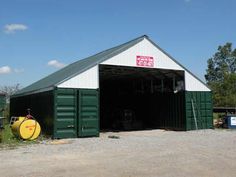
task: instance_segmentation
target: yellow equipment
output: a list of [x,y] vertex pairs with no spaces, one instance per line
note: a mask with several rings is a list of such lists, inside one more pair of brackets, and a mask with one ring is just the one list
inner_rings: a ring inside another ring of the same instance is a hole
[[37,139],[41,132],[41,128],[38,122],[34,119],[29,118],[28,114],[26,117],[17,117],[17,118],[13,123],[11,126],[12,132],[15,136],[21,138],[25,140],[32,140]]

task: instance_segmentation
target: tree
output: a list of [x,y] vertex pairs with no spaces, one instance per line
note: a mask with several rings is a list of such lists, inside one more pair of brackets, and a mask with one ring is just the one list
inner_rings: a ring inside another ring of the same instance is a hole
[[0,88],[0,92],[1,92],[6,95],[6,100],[8,104],[10,100],[10,96],[17,92],[20,88],[20,84],[15,84],[17,85],[9,86],[1,86]]
[[20,84],[15,84],[17,85],[9,86],[0,86],[0,92],[6,95],[6,103],[7,103],[4,109],[4,118],[5,116],[8,120],[9,119],[10,113],[9,114],[10,106],[10,96],[17,92],[20,88]]
[[212,90],[213,92],[213,98],[214,106],[236,106],[236,49],[232,50],[232,43],[227,43],[223,46],[218,46],[218,51],[214,54],[212,58],[208,59],[208,67],[206,71],[207,72],[205,76],[207,83]]

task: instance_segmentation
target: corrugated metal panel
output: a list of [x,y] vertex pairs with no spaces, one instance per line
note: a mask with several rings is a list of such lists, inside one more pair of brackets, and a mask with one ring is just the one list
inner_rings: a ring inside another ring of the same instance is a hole
[[6,103],[6,99],[5,95],[1,95],[0,93],[0,117],[3,117],[3,110],[5,107]]
[[184,99],[185,97],[184,92],[180,92],[176,94],[170,93],[161,93],[157,95],[153,95],[149,98],[150,102],[151,103],[149,107],[151,108],[153,120],[153,125],[156,125],[156,127],[160,128],[176,130],[185,130],[185,123],[186,125],[185,118],[185,103]]
[[77,90],[75,89],[58,89],[54,91],[55,106],[54,133],[54,138],[68,138],[77,137]]
[[213,121],[212,102],[212,93],[210,92],[187,92],[185,93],[186,115],[186,130],[194,130],[197,128],[196,127],[193,110],[195,111],[196,119],[196,121],[198,129],[206,129],[213,128]]
[[185,86],[186,91],[208,91],[209,93],[210,89],[203,84],[191,74],[189,72],[185,71]]
[[58,85],[59,88],[83,88],[94,89],[98,89],[99,87],[98,80],[99,82],[98,69],[98,65],[94,67],[66,81],[65,82]]
[[79,114],[79,126],[78,133],[79,137],[96,136],[100,135],[99,134],[99,99],[98,90],[90,89],[80,89],[79,92],[79,108],[78,106]]

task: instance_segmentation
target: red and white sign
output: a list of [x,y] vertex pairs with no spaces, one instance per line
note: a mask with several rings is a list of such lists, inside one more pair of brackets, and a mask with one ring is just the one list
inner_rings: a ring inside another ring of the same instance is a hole
[[148,67],[154,67],[154,58],[150,56],[136,56],[136,64],[137,66]]

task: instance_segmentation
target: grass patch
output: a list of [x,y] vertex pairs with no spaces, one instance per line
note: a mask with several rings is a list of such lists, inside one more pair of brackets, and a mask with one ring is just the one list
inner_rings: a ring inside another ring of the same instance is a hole
[[40,140],[42,140],[42,137],[40,137],[36,140],[31,141],[25,140],[20,139],[18,138],[13,135],[10,127],[9,124],[4,126],[4,129],[0,130],[0,149],[14,149],[18,147],[19,146],[34,144],[39,143]]

